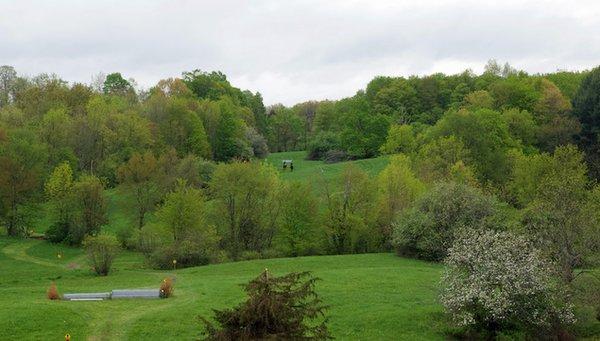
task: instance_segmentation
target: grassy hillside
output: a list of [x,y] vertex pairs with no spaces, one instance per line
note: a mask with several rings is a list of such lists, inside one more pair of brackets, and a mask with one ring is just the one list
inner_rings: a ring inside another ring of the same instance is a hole
[[[343,168],[349,164],[354,164],[360,167],[371,175],[377,175],[388,163],[388,157],[384,156],[375,158],[329,164],[322,161],[313,161],[305,160],[306,155],[306,151],[289,152],[273,153],[267,157],[267,161],[275,166],[281,173],[282,179],[287,180],[313,181],[319,178],[324,178],[329,181],[334,178],[342,172]],[[294,166],[294,172],[288,170],[282,171],[282,160],[293,160]]]
[[[33,339],[60,340],[67,332],[75,339],[109,340],[130,339],[158,340],[179,339],[190,340],[196,338],[200,330],[196,315],[210,316],[211,308],[221,308],[233,305],[243,299],[243,293],[239,285],[256,276],[262,269],[267,268],[277,274],[298,271],[309,270],[322,279],[316,288],[330,307],[330,327],[336,337],[343,340],[428,339],[443,339],[441,308],[436,302],[437,288],[441,267],[435,264],[399,258],[391,254],[377,254],[309,257],[250,261],[207,266],[166,272],[145,269],[139,254],[124,252],[117,260],[114,273],[106,277],[96,277],[88,270],[81,250],[34,240],[20,240],[0,237],[0,307],[0,339],[26,340]],[[176,275],[176,297],[164,300],[120,300],[96,302],[47,301],[44,293],[53,279],[61,292],[89,292],[125,288],[157,287],[166,275]],[[62,258],[56,257],[59,252],[63,254]]]

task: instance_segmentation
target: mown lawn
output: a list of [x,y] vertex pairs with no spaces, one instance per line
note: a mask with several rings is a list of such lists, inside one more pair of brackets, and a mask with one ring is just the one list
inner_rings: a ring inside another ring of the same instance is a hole
[[[232,306],[244,298],[240,285],[254,277],[266,267],[277,275],[293,271],[311,271],[322,279],[316,288],[330,308],[330,328],[336,338],[344,340],[432,340],[444,338],[444,327],[440,306],[436,301],[441,265],[400,258],[390,254],[376,254],[308,257],[249,261],[206,266],[172,271],[156,271],[145,268],[140,254],[124,252],[117,259],[114,272],[106,277],[97,277],[88,270],[82,250],[51,244],[43,241],[0,238],[0,340],[61,340],[67,332],[76,340],[111,340],[128,339],[151,340],[191,340],[198,337],[201,330],[197,315],[211,316],[211,309]],[[166,275],[174,275],[176,279],[175,297],[163,300],[121,300],[93,302],[48,301],[44,294],[51,282],[55,281],[60,292],[83,292],[108,291],[112,289],[157,287]]]

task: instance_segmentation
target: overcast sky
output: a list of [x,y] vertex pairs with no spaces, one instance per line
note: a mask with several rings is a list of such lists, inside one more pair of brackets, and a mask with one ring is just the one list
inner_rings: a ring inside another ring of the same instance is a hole
[[335,99],[352,95],[376,75],[421,75],[435,72],[456,73],[468,68],[480,73],[488,59],[493,58],[530,72],[552,72],[558,69],[575,70],[589,69],[600,64],[600,2],[596,1],[452,1],[353,1],[349,0],[299,1],[284,0],[262,1],[150,1],[99,1],[93,0],[51,1],[0,0],[0,63],[14,66],[20,74],[56,73],[66,80],[90,83],[93,74],[116,72],[135,79],[145,89],[163,78],[180,76],[182,71],[197,69],[223,71],[235,86],[261,92],[267,105],[279,102],[288,105],[311,99]]

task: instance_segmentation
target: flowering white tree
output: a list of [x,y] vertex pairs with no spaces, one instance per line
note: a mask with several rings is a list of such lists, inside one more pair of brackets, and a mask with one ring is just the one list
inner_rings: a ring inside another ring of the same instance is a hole
[[575,322],[571,307],[565,300],[560,281],[556,280],[554,269],[542,256],[540,252],[524,237],[505,232],[500,232],[489,230],[473,230],[469,229],[459,233],[445,261],[446,267],[442,282],[441,302],[459,326],[468,327],[478,330],[486,330],[493,333],[505,329],[525,329],[541,332],[549,331],[558,326]]

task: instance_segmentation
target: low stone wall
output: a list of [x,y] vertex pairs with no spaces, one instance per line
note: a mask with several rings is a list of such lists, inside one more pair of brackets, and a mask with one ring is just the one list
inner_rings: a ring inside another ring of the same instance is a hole
[[114,290],[110,292],[96,293],[73,293],[63,294],[63,300],[80,301],[92,301],[112,299],[123,299],[140,298],[149,299],[160,298],[160,289],[122,289],[120,290]]

